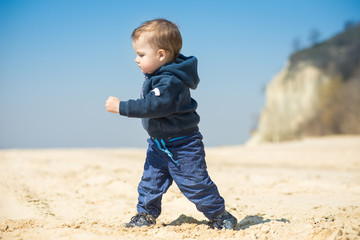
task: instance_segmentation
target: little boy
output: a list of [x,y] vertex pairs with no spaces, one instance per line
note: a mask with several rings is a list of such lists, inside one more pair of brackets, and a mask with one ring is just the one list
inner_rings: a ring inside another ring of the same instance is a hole
[[125,227],[150,226],[156,224],[156,218],[161,214],[161,204],[162,196],[174,181],[182,192],[210,221],[210,227],[220,229],[234,229],[237,223],[237,219],[225,210],[224,200],[220,195],[215,184],[210,178],[207,171],[204,148],[198,126],[200,118],[196,111],[197,103],[190,95],[190,89],[196,89],[199,82],[197,70],[197,59],[191,56],[187,58],[181,54],[182,40],[180,32],[175,24],[165,19],[157,19],[146,22],[132,32],[133,47],[137,55],[135,60],[145,76],[140,99],[134,100],[122,101],[114,97],[109,97],[106,102],[107,111],[129,117],[141,118],[143,126],[150,136],[148,149],[142,177],[138,187],[138,196],[137,213]]

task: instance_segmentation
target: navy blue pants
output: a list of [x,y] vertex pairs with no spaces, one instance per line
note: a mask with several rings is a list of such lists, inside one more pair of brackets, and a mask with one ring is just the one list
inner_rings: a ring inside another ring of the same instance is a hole
[[205,160],[205,155],[204,146],[202,142],[202,135],[198,133],[194,135],[180,139],[161,140],[152,138],[148,139],[149,146],[148,147],[146,160],[142,177],[138,187],[138,191],[139,195],[137,209],[138,213],[143,212],[150,214],[156,218],[161,214],[161,204],[162,196],[168,189],[174,180],[180,190],[189,200],[195,204],[197,209],[210,219],[214,218],[225,210],[224,199],[221,197],[215,184],[209,177]]

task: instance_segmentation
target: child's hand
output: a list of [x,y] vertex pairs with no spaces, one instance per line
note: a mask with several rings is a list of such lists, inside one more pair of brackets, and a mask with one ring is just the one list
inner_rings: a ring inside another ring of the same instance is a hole
[[110,96],[106,101],[106,102],[105,106],[107,111],[113,113],[119,113],[119,108],[120,100],[116,97],[114,97]]

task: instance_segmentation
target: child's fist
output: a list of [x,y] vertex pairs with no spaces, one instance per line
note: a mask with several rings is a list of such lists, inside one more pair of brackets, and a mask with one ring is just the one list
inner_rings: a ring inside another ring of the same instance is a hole
[[120,100],[116,97],[114,97],[110,96],[106,101],[106,102],[105,106],[107,111],[113,113],[119,113],[119,108]]

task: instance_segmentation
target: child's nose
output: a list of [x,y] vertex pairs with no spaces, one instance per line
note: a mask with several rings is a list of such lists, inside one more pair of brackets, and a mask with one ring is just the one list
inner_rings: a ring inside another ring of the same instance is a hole
[[137,63],[141,62],[139,61],[139,57],[136,57],[135,60],[136,64]]

